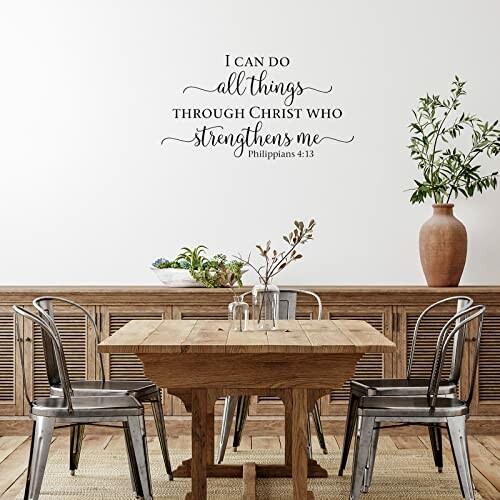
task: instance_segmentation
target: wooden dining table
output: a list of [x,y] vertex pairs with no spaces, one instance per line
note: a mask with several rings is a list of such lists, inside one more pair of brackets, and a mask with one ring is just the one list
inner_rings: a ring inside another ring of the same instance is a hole
[[[396,345],[366,322],[357,320],[299,320],[279,321],[279,330],[238,332],[231,330],[231,322],[222,320],[133,320],[98,345],[101,353],[134,353],[143,362],[145,375],[160,387],[168,389],[169,393],[178,396],[192,415],[192,458],[183,462],[174,473],[174,477],[192,477],[191,491],[186,498],[201,500],[207,498],[207,477],[243,477],[246,498],[254,497],[256,477],[289,477],[293,480],[293,500],[314,499],[313,494],[307,488],[307,477],[328,477],[327,471],[307,456],[307,425],[308,415],[317,400],[353,377],[357,363],[363,354],[394,352]],[[285,409],[285,451],[284,464],[214,464],[214,402],[224,395],[244,395],[278,396],[283,402]]]

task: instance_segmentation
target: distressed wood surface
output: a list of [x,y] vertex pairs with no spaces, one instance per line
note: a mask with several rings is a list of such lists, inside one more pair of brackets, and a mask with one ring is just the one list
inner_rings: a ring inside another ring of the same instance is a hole
[[218,320],[134,320],[100,343],[99,350],[104,353],[152,354],[163,353],[167,354],[186,353],[213,354],[238,353],[256,354],[261,353],[321,353],[325,354],[374,353],[387,353],[396,351],[396,345],[366,322],[357,320],[291,320],[279,322],[279,330],[239,332],[230,331],[230,321]]

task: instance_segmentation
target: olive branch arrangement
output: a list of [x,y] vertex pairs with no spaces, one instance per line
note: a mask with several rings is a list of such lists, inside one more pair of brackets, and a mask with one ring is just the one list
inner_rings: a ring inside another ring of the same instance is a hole
[[[419,99],[419,107],[413,114],[416,120],[408,126],[412,133],[409,147],[411,157],[417,161],[418,168],[423,174],[423,181],[414,180],[416,187],[412,188],[411,203],[421,203],[428,197],[433,198],[435,203],[449,203],[452,196],[456,198],[461,194],[466,198],[472,197],[477,189],[481,194],[485,189],[497,187],[497,171],[487,175],[480,175],[481,166],[474,163],[475,158],[484,153],[489,157],[497,156],[500,152],[500,130],[498,126],[498,120],[492,123],[484,122],[475,115],[460,113],[451,123],[452,114],[457,111],[461,104],[460,99],[466,93],[464,89],[466,83],[455,76],[449,98],[443,99],[437,95],[427,95]],[[456,147],[446,146],[450,141],[455,141],[467,127],[471,133],[471,145],[467,152],[459,151]]]
[[312,219],[307,226],[301,221],[294,221],[294,228],[289,234],[283,236],[283,240],[288,244],[288,248],[280,252],[276,249],[272,249],[270,239],[265,245],[255,245],[259,251],[259,255],[264,258],[264,264],[258,267],[251,262],[251,252],[245,260],[241,255],[235,256],[239,261],[253,269],[257,274],[262,284],[267,286],[275,276],[281,272],[289,265],[293,262],[302,258],[302,254],[298,253],[297,247],[304,244],[313,239],[313,232],[316,222]]

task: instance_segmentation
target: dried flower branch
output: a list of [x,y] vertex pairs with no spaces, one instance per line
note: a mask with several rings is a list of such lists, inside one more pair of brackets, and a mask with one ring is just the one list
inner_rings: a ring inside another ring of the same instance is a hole
[[288,248],[280,252],[276,249],[271,248],[271,243],[270,239],[265,245],[256,245],[260,256],[264,258],[264,264],[259,267],[251,263],[251,253],[246,259],[239,255],[235,257],[245,265],[253,269],[258,275],[260,280],[264,285],[268,285],[273,278],[293,262],[302,258],[302,254],[297,251],[297,247],[304,244],[313,239],[313,231],[316,223],[313,218],[307,226],[301,221],[294,221],[294,228],[289,234],[283,236],[283,240],[288,244]]

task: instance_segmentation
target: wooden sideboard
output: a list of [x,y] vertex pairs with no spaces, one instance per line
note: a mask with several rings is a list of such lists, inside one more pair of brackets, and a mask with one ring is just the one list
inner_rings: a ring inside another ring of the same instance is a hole
[[[474,432],[500,432],[500,286],[445,288],[411,287],[347,287],[315,286],[306,288],[318,293],[322,299],[324,318],[364,319],[397,344],[397,352],[392,354],[367,354],[358,363],[356,377],[404,377],[411,334],[419,313],[425,306],[447,296],[465,294],[488,307],[484,327],[478,377],[472,409],[471,425]],[[21,367],[13,330],[12,304],[29,306],[34,298],[41,295],[53,295],[69,298],[86,306],[94,315],[104,337],[111,335],[131,319],[192,319],[227,318],[227,304],[233,299],[226,289],[175,289],[158,286],[142,287],[55,287],[0,287],[0,433],[26,433],[29,425],[27,420],[28,406],[23,396]],[[95,378],[98,374],[95,346],[89,325],[82,313],[60,306],[56,311],[71,376],[75,378]],[[30,397],[41,397],[48,392],[40,333],[27,321],[22,328]],[[252,434],[268,435],[283,432],[283,406],[278,399],[253,397],[247,427]],[[428,370],[433,354],[436,324],[441,326],[445,317],[454,311],[450,309],[440,311],[422,326],[415,366],[416,373]],[[334,391],[320,402],[326,432],[343,430],[348,393],[346,389]],[[106,376],[112,379],[131,379],[143,377],[142,365],[134,355],[113,354],[105,357]],[[189,433],[189,419],[180,400],[164,391],[164,403],[170,435]],[[297,308],[298,318],[313,318],[317,313],[316,303],[307,296],[300,296]],[[472,344],[469,338],[463,368],[467,376],[472,363]],[[469,377],[463,376],[460,390],[463,394],[467,394]],[[221,401],[216,408],[220,415],[223,406]]]

